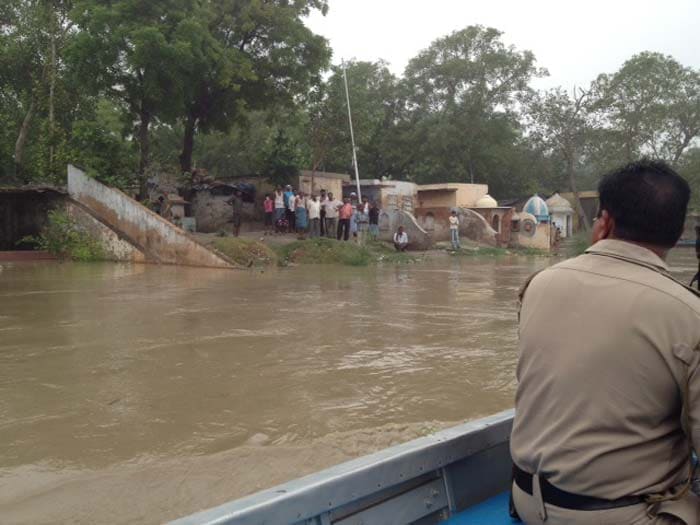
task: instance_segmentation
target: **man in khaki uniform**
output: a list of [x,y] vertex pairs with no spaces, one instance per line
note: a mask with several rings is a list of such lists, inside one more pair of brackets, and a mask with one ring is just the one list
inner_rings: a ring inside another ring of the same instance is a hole
[[513,502],[525,524],[700,524],[700,501],[688,488],[691,446],[700,447],[700,296],[671,277],[664,259],[681,235],[690,193],[687,183],[663,163],[641,160],[604,177],[600,185],[600,209],[593,233],[593,245],[585,254],[552,267],[536,275],[522,292],[516,412],[510,447],[514,466]]

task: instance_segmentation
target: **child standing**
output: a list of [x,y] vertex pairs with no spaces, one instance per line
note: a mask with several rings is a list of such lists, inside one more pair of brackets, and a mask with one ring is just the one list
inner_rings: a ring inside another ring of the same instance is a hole
[[452,210],[451,214],[449,218],[449,225],[451,237],[451,241],[453,250],[457,250],[461,248],[459,238],[459,227],[460,223],[458,215],[456,210]]
[[270,194],[266,194],[265,199],[263,202],[264,216],[264,229],[265,235],[270,235],[273,231],[273,219],[275,207],[275,201],[272,199]]

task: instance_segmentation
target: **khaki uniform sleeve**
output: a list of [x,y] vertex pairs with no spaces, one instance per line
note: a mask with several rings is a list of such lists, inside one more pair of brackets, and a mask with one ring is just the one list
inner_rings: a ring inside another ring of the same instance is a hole
[[681,386],[681,393],[683,397],[683,405],[682,420],[683,428],[691,442],[692,446],[696,452],[700,451],[700,343],[699,341],[693,349],[684,344],[676,345],[673,350],[674,356],[683,363],[683,367],[685,371]]
[[522,306],[526,291],[535,277],[536,277],[544,270],[541,270],[536,272],[529,276],[525,282],[521,287],[518,292],[517,313],[519,323],[520,319]]

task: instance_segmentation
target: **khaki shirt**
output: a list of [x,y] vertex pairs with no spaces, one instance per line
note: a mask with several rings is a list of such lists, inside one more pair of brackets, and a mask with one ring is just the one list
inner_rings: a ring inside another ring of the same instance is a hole
[[608,499],[661,492],[688,478],[688,441],[681,425],[682,392],[687,377],[690,382],[690,423],[696,451],[700,445],[700,299],[674,280],[653,270],[668,271],[668,267],[656,254],[635,244],[614,240],[596,242],[585,254],[542,271],[531,282],[524,295],[521,309],[516,413],[511,442],[512,459],[523,470],[545,476],[554,486],[569,492]]

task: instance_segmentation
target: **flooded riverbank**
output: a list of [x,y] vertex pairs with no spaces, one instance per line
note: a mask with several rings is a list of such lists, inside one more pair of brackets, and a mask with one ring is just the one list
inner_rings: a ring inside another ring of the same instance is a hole
[[[2,523],[158,523],[449,425],[511,407],[515,383],[515,295],[526,276],[556,259],[508,256],[500,258],[447,257],[413,265],[356,268],[311,266],[261,272],[239,272],[168,267],[40,263],[0,265],[0,505]],[[691,249],[672,254],[673,270],[686,281],[693,275],[695,259]]]

